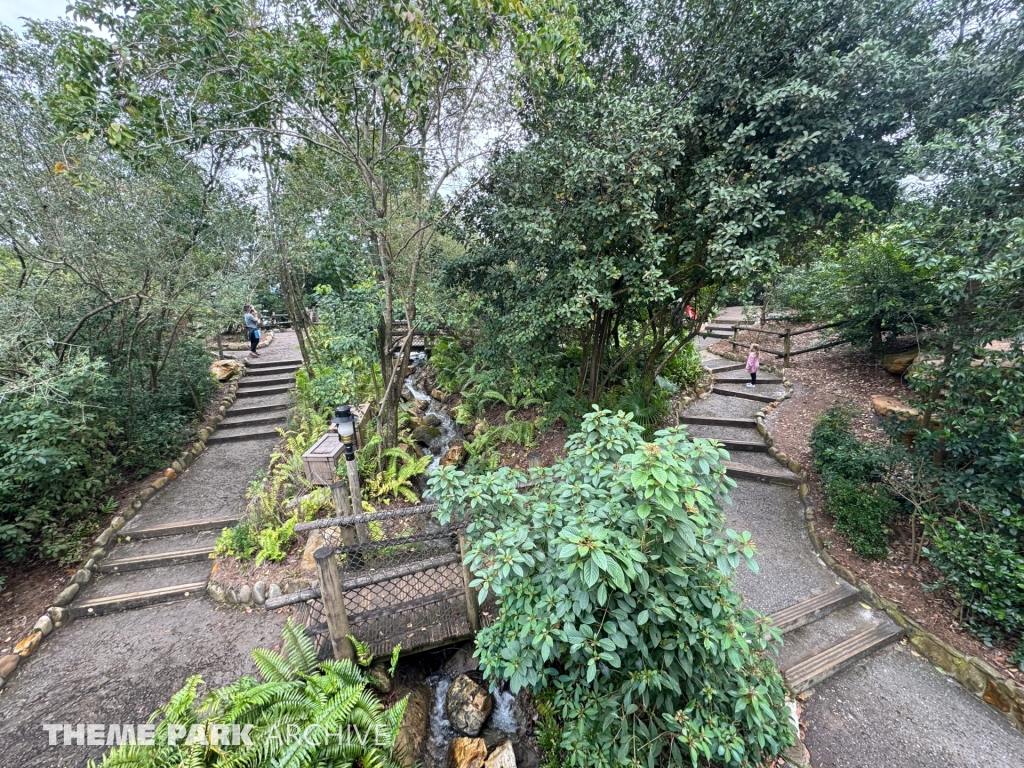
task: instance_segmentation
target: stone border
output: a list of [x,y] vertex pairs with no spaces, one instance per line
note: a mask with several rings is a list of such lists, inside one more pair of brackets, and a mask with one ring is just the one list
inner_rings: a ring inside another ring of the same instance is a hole
[[215,580],[216,564],[206,590],[208,596],[215,601],[227,605],[244,607],[249,606],[266,610],[264,606],[267,599],[279,597],[283,594],[287,594],[318,586],[319,582],[301,578],[290,578],[280,583],[268,583],[261,580],[252,584],[246,583],[239,585],[227,585]]
[[[243,343],[229,342],[227,343],[222,343],[221,348],[226,351],[242,351],[249,350],[250,346],[248,342]],[[257,349],[261,349],[267,347],[274,341],[275,335],[274,331],[268,330],[265,335],[260,338]],[[216,344],[213,349],[216,350]],[[266,338],[266,343],[263,342]]]
[[967,690],[1004,715],[1013,727],[1024,732],[1024,688],[982,660],[964,654],[943,641],[917,622],[902,613],[898,604],[879,595],[868,582],[859,578],[849,569],[831,556],[816,529],[817,520],[816,512],[809,502],[810,489],[807,472],[799,463],[776,450],[765,420],[768,412],[778,405],[778,401],[759,412],[756,418],[756,429],[769,447],[768,453],[778,462],[799,475],[801,479],[798,494],[804,510],[805,523],[810,541],[820,559],[834,572],[859,590],[867,602],[885,613],[907,632],[907,640],[917,651],[942,672],[953,676]]
[[11,654],[0,656],[0,690],[10,680],[22,661],[32,655],[44,639],[56,629],[71,621],[70,606],[82,587],[90,582],[93,576],[96,563],[104,558],[115,541],[119,530],[130,520],[138,514],[142,508],[158,491],[187,470],[206,449],[208,439],[236,399],[238,386],[242,376],[238,375],[227,383],[227,394],[222,401],[217,412],[199,431],[199,438],[169,465],[163,474],[142,490],[127,507],[111,520],[107,528],[96,537],[93,548],[66,588],[54,599],[53,603],[37,621],[27,635],[16,643]]

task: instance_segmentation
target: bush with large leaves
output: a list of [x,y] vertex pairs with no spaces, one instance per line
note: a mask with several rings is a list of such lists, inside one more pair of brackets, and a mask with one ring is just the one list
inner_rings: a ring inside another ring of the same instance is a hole
[[487,679],[508,681],[513,692],[527,687],[551,703],[562,728],[561,764],[577,766],[714,764],[732,766],[760,765],[791,741],[782,680],[768,654],[774,639],[755,613],[744,609],[732,583],[734,571],[743,561],[756,570],[751,536],[726,530],[718,502],[733,486],[721,463],[727,453],[710,440],[689,440],[683,427],[656,432],[653,443],[642,440],[643,429],[628,416],[594,409],[567,443],[567,456],[552,467],[531,470],[530,475],[505,469],[477,477],[444,467],[431,481],[442,521],[461,515],[467,502],[471,509],[469,563],[483,598],[495,594],[500,605],[496,622],[478,634],[476,651]]

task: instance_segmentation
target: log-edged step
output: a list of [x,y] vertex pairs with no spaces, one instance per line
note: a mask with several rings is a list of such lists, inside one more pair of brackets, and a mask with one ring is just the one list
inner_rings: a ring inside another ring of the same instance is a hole
[[83,618],[150,606],[182,599],[202,597],[205,593],[208,581],[199,581],[160,588],[80,601],[71,605],[71,618]]
[[714,386],[712,391],[716,394],[730,397],[734,397],[751,400],[758,402],[771,403],[780,399],[779,396],[760,394],[756,392],[743,390],[741,391],[730,390],[718,386]]
[[294,385],[295,381],[294,376],[259,378],[259,377],[251,379],[246,376],[239,381],[239,389],[250,389],[258,387],[268,387],[286,385]]
[[299,370],[299,366],[285,366],[281,367],[275,367],[251,369],[246,371],[246,378],[257,377],[265,377],[290,374]]
[[258,426],[249,430],[233,429],[223,432],[218,431],[208,437],[207,443],[241,442],[239,441],[264,440],[274,438],[280,439],[281,435],[276,428],[272,428],[268,426]]
[[800,480],[796,475],[782,472],[774,472],[732,462],[725,462],[727,475],[733,479],[753,480],[763,482],[794,487],[799,486]]
[[680,414],[678,418],[678,423],[682,424],[725,427],[736,428],[756,428],[756,423],[755,419],[730,418],[710,416],[697,416]]
[[888,624],[870,629],[853,636],[820,653],[783,670],[783,674],[791,690],[796,694],[804,692],[876,651],[903,638],[904,629],[896,625]]
[[245,398],[258,397],[276,394],[284,394],[292,391],[293,387],[289,386],[275,386],[259,388],[245,389],[239,389],[236,394],[236,398]]
[[731,363],[726,365],[711,368],[712,373],[716,375],[720,373],[727,372],[736,371],[745,369],[745,363]]
[[130,538],[134,540],[187,534],[206,531],[216,531],[235,526],[239,520],[239,516],[234,516],[201,520],[182,521],[133,530],[122,529],[119,533],[119,538]]
[[278,366],[294,366],[296,369],[302,365],[302,359],[280,360],[274,360],[260,361],[249,358],[236,358],[244,361],[247,367],[252,369],[267,368]]
[[163,553],[155,553],[102,561],[97,566],[97,570],[102,573],[117,573],[177,565],[207,561],[214,550],[214,545],[209,545]]
[[784,634],[814,622],[854,602],[859,598],[860,592],[850,584],[844,582],[838,586],[776,612],[768,616],[774,628]]
[[766,444],[762,441],[746,441],[729,438],[719,437],[712,435],[697,436],[701,439],[711,439],[720,442],[725,449],[730,451],[747,452],[767,452],[768,448]]
[[[233,419],[226,419],[217,425],[218,432],[223,429],[231,429],[246,428],[260,425],[273,424],[280,424],[287,423],[288,419],[288,414],[281,409],[276,409],[265,412],[258,411],[245,418]],[[232,412],[232,416],[236,413],[237,412]]]
[[253,406],[240,406],[231,408],[226,412],[231,416],[242,416],[260,414],[284,410],[288,410],[290,406],[286,401],[282,403],[275,403]]
[[[750,382],[749,376],[743,378],[737,377],[716,377],[715,382],[719,384],[745,384]],[[757,385],[766,384],[783,384],[784,378],[769,376],[763,377],[758,374]]]

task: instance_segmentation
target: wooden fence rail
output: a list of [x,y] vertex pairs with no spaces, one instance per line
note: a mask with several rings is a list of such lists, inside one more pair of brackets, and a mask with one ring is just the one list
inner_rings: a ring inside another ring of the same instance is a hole
[[740,347],[749,349],[751,345],[738,342],[738,336],[741,331],[773,335],[781,338],[783,342],[783,350],[760,347],[760,351],[783,358],[783,367],[788,369],[790,358],[795,356],[836,346],[846,342],[842,339],[794,351],[791,346],[792,337],[817,331],[839,327],[846,324],[846,322],[836,322],[805,329],[795,330],[789,328],[779,331],[735,324],[731,326],[733,333],[731,341],[733,353]]

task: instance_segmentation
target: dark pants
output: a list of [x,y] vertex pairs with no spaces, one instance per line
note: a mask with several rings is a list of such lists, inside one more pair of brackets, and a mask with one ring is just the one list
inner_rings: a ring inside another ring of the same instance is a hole
[[756,380],[757,374],[755,371],[750,374],[751,378],[751,382],[752,384],[756,384]]
[[251,329],[249,330],[250,350],[252,352],[256,352],[259,343],[259,339],[255,330]]

